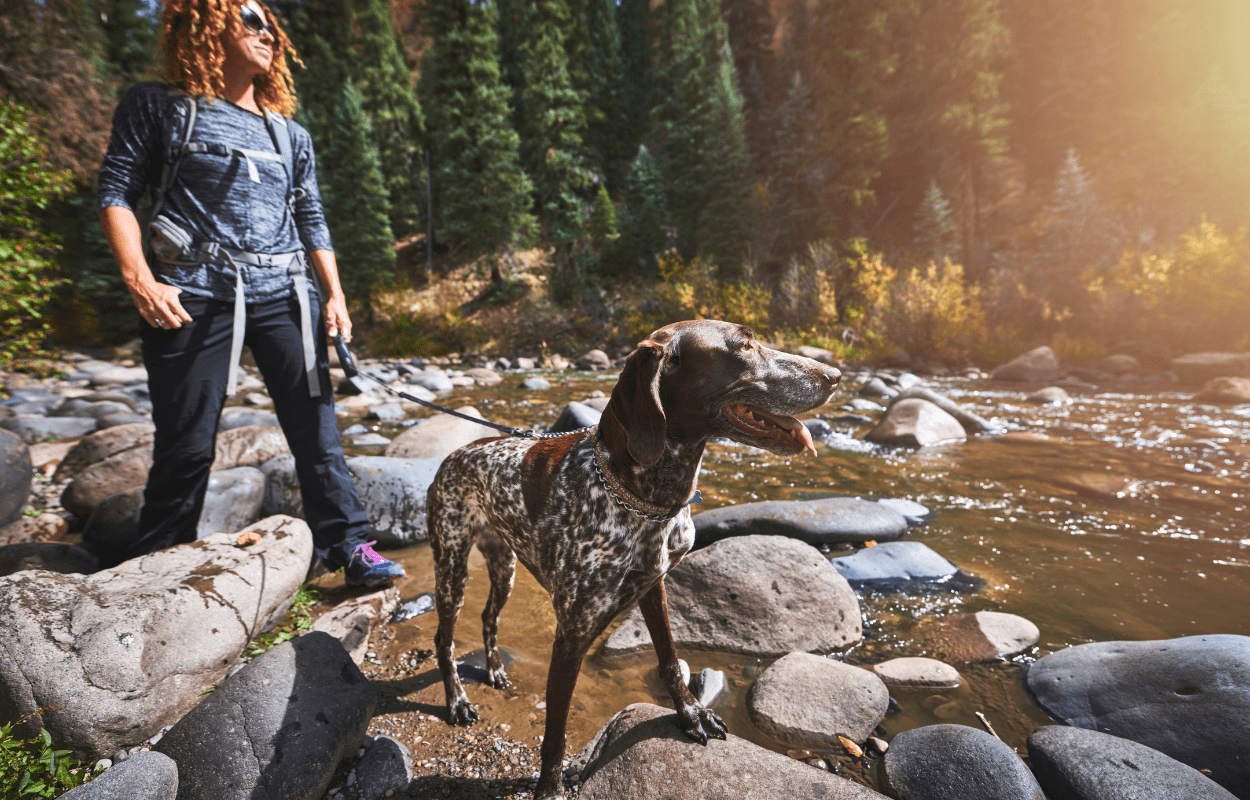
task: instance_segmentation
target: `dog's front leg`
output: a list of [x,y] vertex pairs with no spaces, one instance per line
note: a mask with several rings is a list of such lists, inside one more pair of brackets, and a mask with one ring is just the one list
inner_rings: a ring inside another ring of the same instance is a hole
[[557,630],[547,682],[546,695],[546,722],[541,751],[541,767],[539,780],[535,796],[536,800],[554,800],[565,797],[562,790],[562,762],[566,745],[566,729],[571,700],[589,642],[571,640]]
[[657,654],[659,672],[668,688],[685,731],[691,738],[706,744],[709,735],[723,739],[727,738],[727,728],[719,716],[699,703],[682,680],[669,620],[663,577],[638,601]]

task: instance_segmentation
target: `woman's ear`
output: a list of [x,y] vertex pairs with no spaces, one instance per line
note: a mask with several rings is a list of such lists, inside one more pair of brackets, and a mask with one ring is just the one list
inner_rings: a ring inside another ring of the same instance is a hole
[[614,415],[626,432],[627,452],[641,466],[650,466],[658,462],[663,455],[666,433],[666,420],[659,394],[660,373],[664,352],[663,346],[651,340],[646,340],[629,356],[611,396],[610,405]]

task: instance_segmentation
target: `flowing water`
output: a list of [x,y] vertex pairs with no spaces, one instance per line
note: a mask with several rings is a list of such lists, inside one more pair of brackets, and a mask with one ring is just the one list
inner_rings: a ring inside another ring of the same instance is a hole
[[[734,444],[709,444],[700,478],[705,510],[732,503],[845,495],[914,499],[938,512],[934,522],[911,530],[906,538],[924,543],[982,582],[976,591],[861,596],[865,640],[836,658],[860,665],[903,656],[927,655],[923,635],[936,618],[952,613],[991,610],[1017,614],[1034,622],[1042,633],[1037,648],[1008,662],[959,666],[965,684],[954,691],[893,692],[897,707],[881,723],[888,737],[911,728],[948,721],[982,728],[980,711],[1004,740],[1023,753],[1026,735],[1048,720],[1030,704],[1021,683],[1025,663],[1073,644],[1109,640],[1143,640],[1218,633],[1250,635],[1250,528],[1245,515],[1250,469],[1250,407],[1221,409],[1193,404],[1190,392],[1170,384],[1123,384],[1113,392],[1080,396],[1068,408],[1025,405],[1023,393],[983,381],[939,379],[928,385],[994,422],[1004,433],[914,451],[877,447],[860,440],[867,428],[835,427],[835,435],[817,445],[819,457],[784,458]],[[470,691],[484,717],[541,733],[541,706],[554,621],[545,591],[519,566],[517,586],[501,618],[500,644],[511,658],[512,689]],[[635,701],[672,705],[654,676],[651,652],[626,663],[604,661],[594,648],[582,669],[570,722],[570,745],[577,749],[620,708]],[[455,395],[455,404],[474,403],[487,419],[514,425],[551,424],[566,401],[613,388],[611,379],[578,376],[541,393],[498,386]],[[745,694],[766,661],[713,653],[681,651],[695,672],[708,666],[725,670],[731,691],[715,705],[732,732],[784,753],[785,747],[756,732],[745,712]],[[456,640],[459,655],[481,648],[479,616],[489,584],[484,565],[475,552]],[[405,597],[434,589],[429,547],[421,545],[389,554],[409,568]],[[395,647],[428,648],[438,621],[432,613],[396,627]],[[833,420],[858,383],[851,379],[829,405],[811,414]],[[424,681],[438,680],[432,659],[421,668]]]

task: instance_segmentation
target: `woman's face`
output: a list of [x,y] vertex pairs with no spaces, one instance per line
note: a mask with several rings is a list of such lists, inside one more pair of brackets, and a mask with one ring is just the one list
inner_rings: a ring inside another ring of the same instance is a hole
[[273,62],[275,37],[266,26],[270,23],[266,13],[255,0],[248,0],[237,7],[242,20],[236,29],[243,31],[239,35],[227,29],[224,42],[225,54],[224,71],[242,70],[251,78],[268,73]]

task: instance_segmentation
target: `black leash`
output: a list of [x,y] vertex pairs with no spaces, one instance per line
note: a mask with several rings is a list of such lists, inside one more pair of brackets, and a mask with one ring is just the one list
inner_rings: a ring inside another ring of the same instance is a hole
[[389,393],[431,409],[500,431],[509,435],[527,438],[549,439],[590,430],[590,427],[564,433],[542,433],[536,430],[510,427],[488,421],[479,417],[475,417],[423,400],[401,391],[397,390],[368,374],[360,371],[341,334],[333,338],[334,346],[345,374],[348,378],[365,377]]

